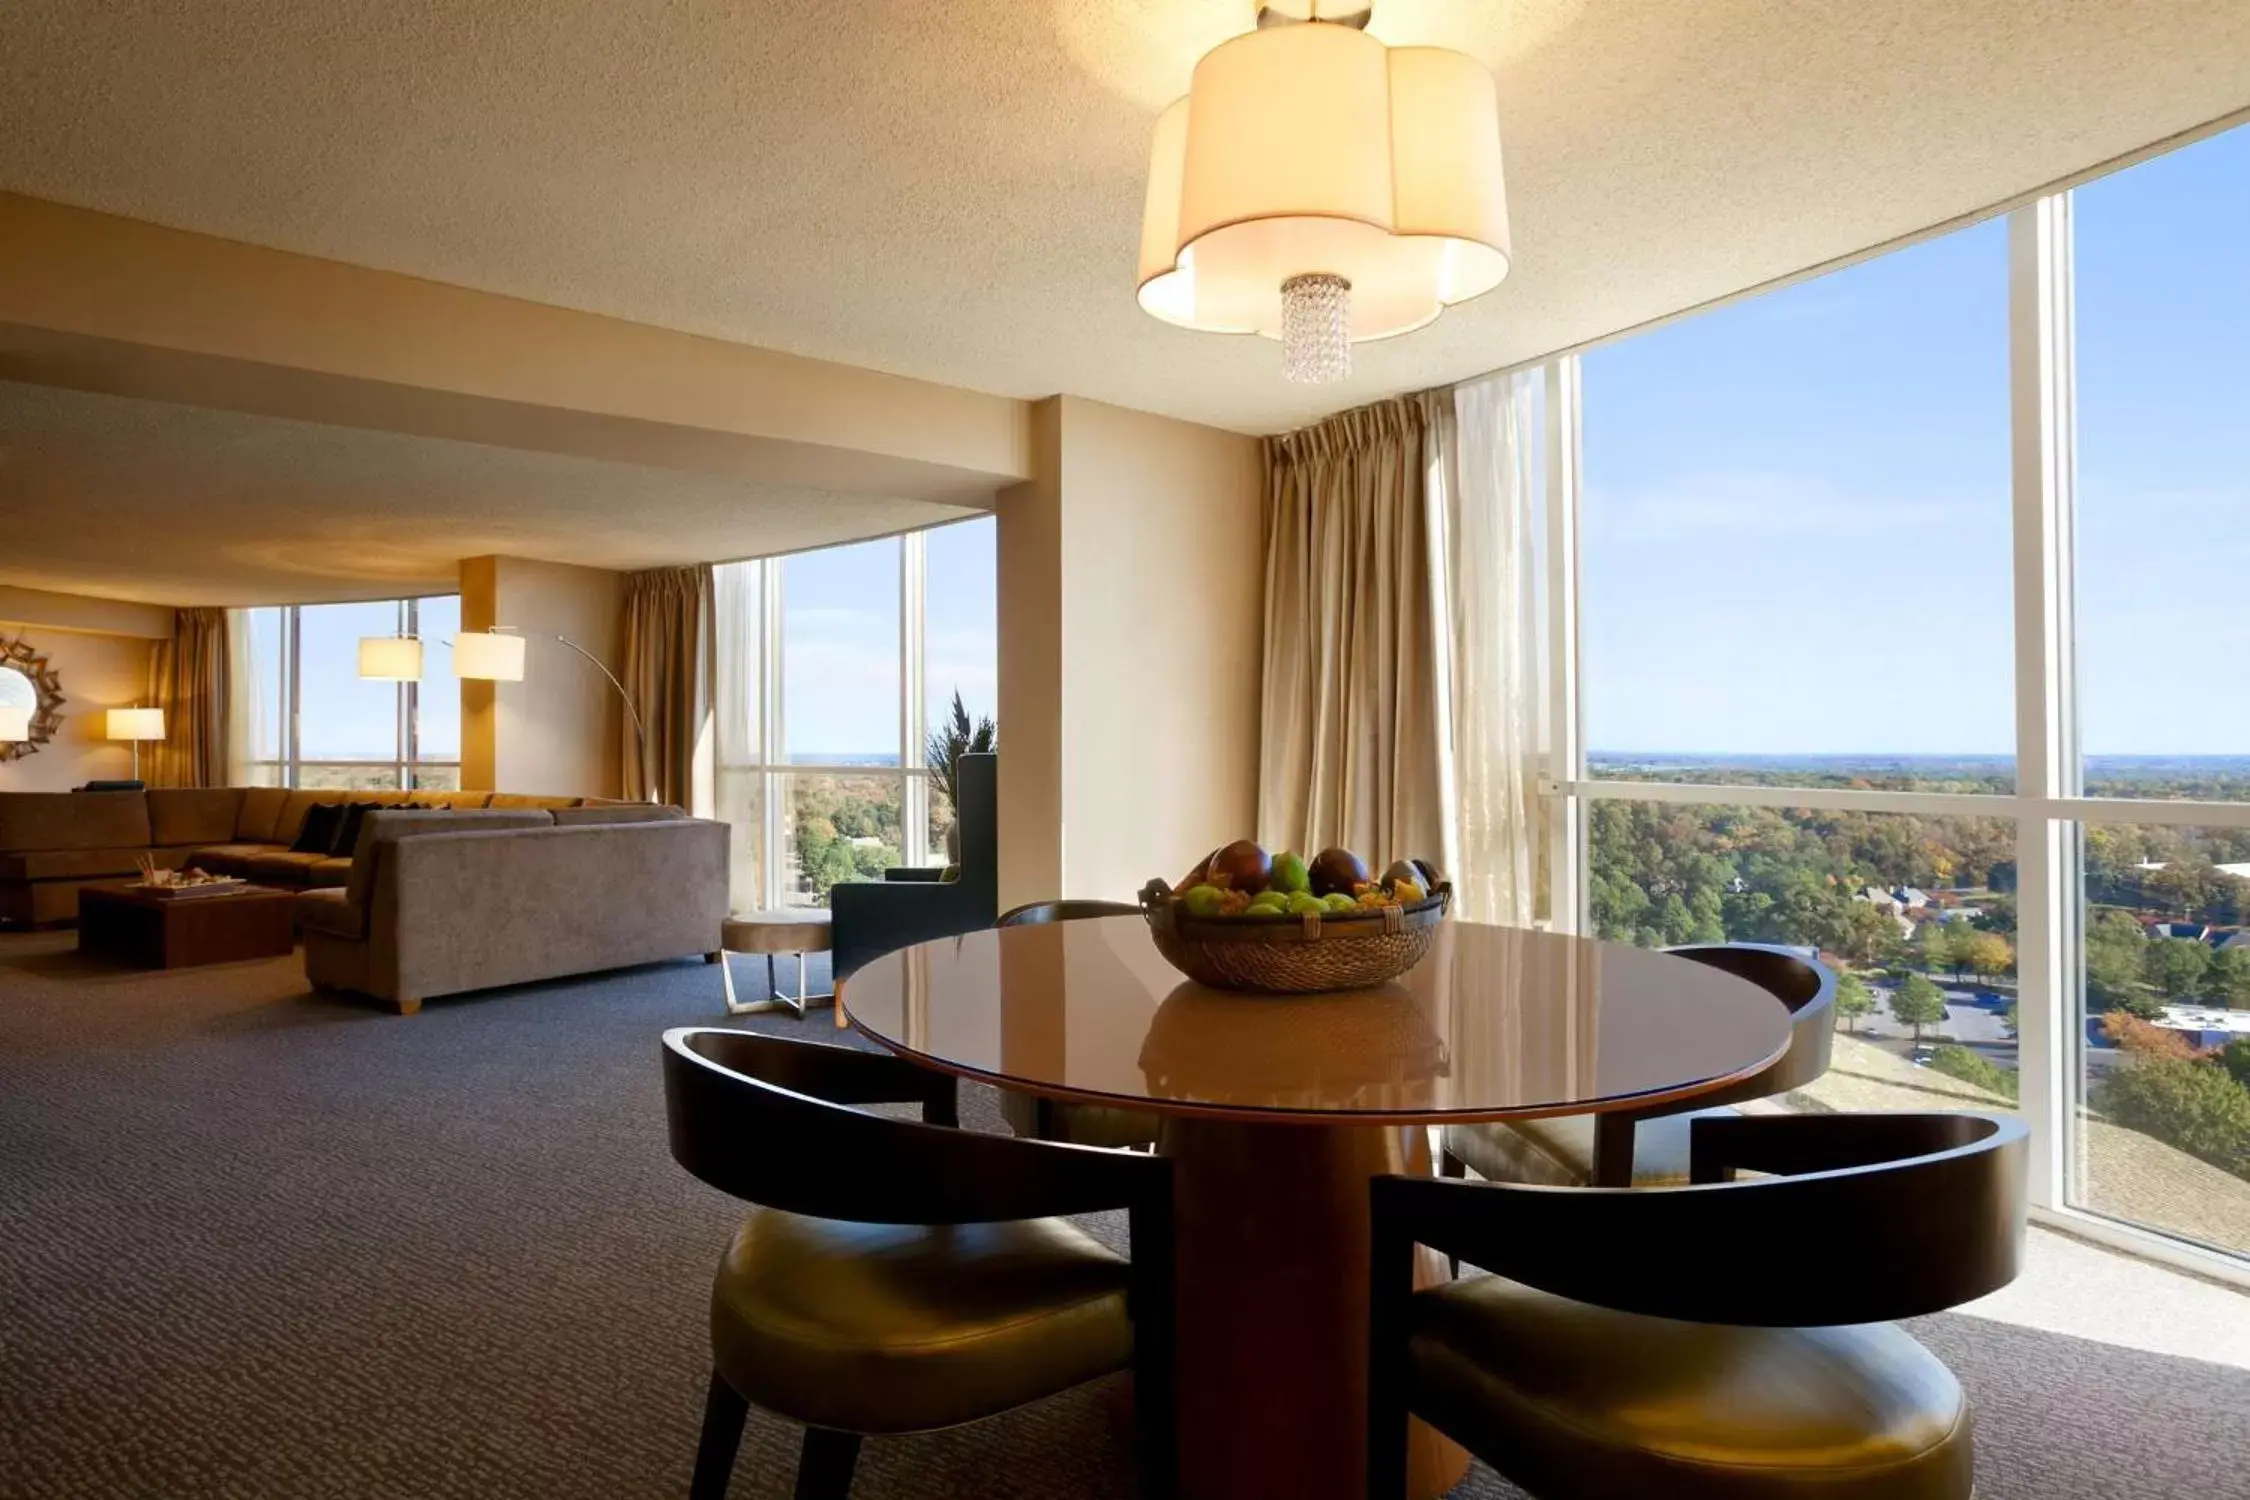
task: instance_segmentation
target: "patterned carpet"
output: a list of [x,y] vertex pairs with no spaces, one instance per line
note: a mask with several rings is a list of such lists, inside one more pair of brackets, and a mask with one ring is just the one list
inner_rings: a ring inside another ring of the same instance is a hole
[[[597,1500],[684,1494],[703,1393],[706,1279],[737,1210],[671,1164],[663,1143],[656,1037],[665,1026],[715,1018],[718,976],[698,962],[433,1004],[411,1021],[305,990],[294,960],[141,977],[81,965],[66,934],[0,935],[0,1496],[37,1500],[124,1497],[531,1497]],[[1954,1316],[1917,1329],[1967,1380],[1979,1404],[1982,1495],[1998,1500],[2241,1495],[2250,1464],[2250,1373]],[[1112,1381],[968,1430],[870,1443],[855,1496],[1122,1499],[1132,1493],[1126,1394]],[[787,1495],[797,1433],[754,1415],[733,1494]],[[1488,1500],[1518,1494],[1480,1468],[1457,1494]],[[760,1028],[836,1035],[821,1011],[809,1022],[761,1017]],[[990,1097],[969,1099],[969,1123],[994,1127]]]

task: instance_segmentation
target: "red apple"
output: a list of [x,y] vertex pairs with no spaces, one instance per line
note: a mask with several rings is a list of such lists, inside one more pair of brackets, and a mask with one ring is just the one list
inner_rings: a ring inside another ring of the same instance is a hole
[[1355,894],[1359,886],[1368,882],[1369,876],[1365,863],[1355,853],[1340,847],[1332,847],[1322,851],[1310,862],[1309,869],[1312,893],[1321,896],[1334,893]]
[[1264,891],[1271,877],[1271,859],[1267,852],[1254,841],[1245,839],[1233,842],[1214,853],[1207,863],[1206,878],[1213,884],[1250,895]]

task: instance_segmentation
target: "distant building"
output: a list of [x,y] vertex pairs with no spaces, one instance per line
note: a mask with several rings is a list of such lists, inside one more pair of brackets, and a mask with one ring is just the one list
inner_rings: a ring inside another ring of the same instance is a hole
[[[2206,1050],[2221,1047],[2240,1039],[2250,1039],[2250,1010],[2234,1010],[2202,1005],[2170,1005],[2165,1008],[2164,1016],[2152,1024],[2180,1035],[2197,1049]],[[2090,1044],[2098,1046],[2114,1045],[2103,1029],[2100,1016],[2089,1014],[2086,1018],[2086,1038]]]
[[1926,908],[1934,904],[1929,894],[1917,888],[1909,886],[1901,886],[1893,889],[1892,896],[1901,908]]
[[1852,899],[1874,905],[1878,910],[1895,911],[1900,907],[1897,899],[1888,891],[1882,888],[1870,885],[1863,887]]
[[2206,924],[2183,921],[2158,921],[2147,925],[2146,932],[2151,938],[2164,937],[2187,939],[2200,942],[2207,939],[2211,930]]
[[1937,920],[1947,924],[1964,923],[1972,923],[1985,914],[1981,909],[1969,907],[1953,907],[1944,909],[1936,913]]
[[2217,863],[2213,867],[2216,872],[2239,880],[2250,880],[2250,862]]

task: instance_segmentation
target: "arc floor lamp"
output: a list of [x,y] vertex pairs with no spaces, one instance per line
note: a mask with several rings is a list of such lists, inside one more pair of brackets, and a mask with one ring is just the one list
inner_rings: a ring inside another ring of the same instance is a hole
[[[516,682],[525,680],[528,636],[535,633],[553,640],[587,660],[617,693],[632,725],[639,748],[642,776],[649,779],[651,764],[646,724],[634,699],[614,672],[593,652],[566,637],[550,632],[526,632],[516,627],[496,626],[490,631],[463,631],[452,640],[454,672],[459,679]],[[381,680],[419,679],[422,665],[421,641],[416,637],[364,637],[360,644],[360,677]]]

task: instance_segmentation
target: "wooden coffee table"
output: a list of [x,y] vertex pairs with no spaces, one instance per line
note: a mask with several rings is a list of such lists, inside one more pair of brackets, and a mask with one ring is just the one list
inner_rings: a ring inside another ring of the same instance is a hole
[[293,891],[251,885],[222,895],[163,897],[128,884],[81,888],[78,951],[148,968],[166,969],[286,955],[294,950]]

